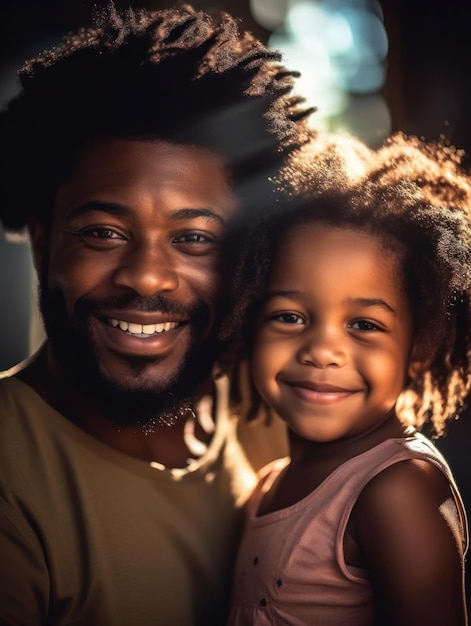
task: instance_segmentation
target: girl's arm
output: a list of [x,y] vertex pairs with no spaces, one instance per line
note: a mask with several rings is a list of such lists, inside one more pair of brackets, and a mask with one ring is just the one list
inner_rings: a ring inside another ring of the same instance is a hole
[[386,626],[463,626],[467,624],[465,604],[463,550],[460,524],[449,483],[440,470],[427,461],[417,460],[407,460],[396,464],[383,471],[367,485],[360,496],[352,514],[352,530],[366,561],[366,566],[370,574],[377,608],[377,623]]

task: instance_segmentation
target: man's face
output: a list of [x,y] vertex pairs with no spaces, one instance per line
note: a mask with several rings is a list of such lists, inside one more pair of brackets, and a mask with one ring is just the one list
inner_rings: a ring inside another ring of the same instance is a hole
[[123,422],[144,420],[157,410],[189,394],[208,372],[215,357],[208,342],[218,299],[221,244],[227,222],[235,214],[236,206],[222,161],[203,149],[169,143],[108,139],[92,142],[82,153],[72,174],[56,194],[49,248],[41,260],[41,307],[54,357],[72,381],[105,405],[112,403],[114,412],[121,408]]

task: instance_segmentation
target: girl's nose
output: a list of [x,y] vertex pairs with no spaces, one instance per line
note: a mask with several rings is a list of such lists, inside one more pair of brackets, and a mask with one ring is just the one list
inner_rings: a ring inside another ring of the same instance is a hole
[[345,343],[340,335],[337,331],[330,329],[321,329],[317,328],[307,335],[298,352],[298,359],[301,363],[314,366],[321,369],[332,367],[341,367],[346,364],[347,354]]

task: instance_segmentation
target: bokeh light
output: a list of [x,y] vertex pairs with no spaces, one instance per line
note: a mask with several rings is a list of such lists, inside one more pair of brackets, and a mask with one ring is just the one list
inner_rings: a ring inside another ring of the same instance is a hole
[[381,94],[386,78],[388,47],[388,38],[381,8],[377,0],[251,0],[250,6],[254,18],[265,28],[272,32],[267,43],[281,51],[288,66],[301,72],[298,90],[318,111],[312,119],[313,125],[332,129],[352,132],[372,145],[379,144],[391,130],[390,117],[387,105]]

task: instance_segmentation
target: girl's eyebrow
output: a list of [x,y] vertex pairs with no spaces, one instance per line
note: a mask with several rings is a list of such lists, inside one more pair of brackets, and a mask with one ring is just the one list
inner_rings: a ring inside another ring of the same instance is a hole
[[278,290],[276,291],[271,291],[266,294],[263,298],[262,302],[266,302],[269,300],[277,297],[296,298],[302,299],[303,297],[302,292],[294,290]]
[[[132,209],[125,205],[115,202],[109,202],[96,200],[86,202],[74,208],[70,213],[68,219],[74,219],[89,212],[98,211],[106,213],[118,217],[122,217],[132,214]],[[190,219],[195,219],[203,217],[211,221],[217,222],[226,227],[226,222],[221,215],[210,209],[205,207],[197,208],[182,208],[175,211],[170,214],[170,220],[175,221]]]
[[374,307],[383,309],[397,316],[396,310],[392,307],[385,301],[379,298],[355,298],[353,299],[347,299],[344,303],[364,307]]
[[[358,306],[366,308],[372,308],[370,307],[380,308],[396,316],[397,316],[397,311],[383,299],[377,298],[347,298],[344,302],[344,304]],[[264,303],[276,297],[281,297],[303,299],[304,297],[302,292],[294,290],[278,290],[267,293],[263,299]]]

